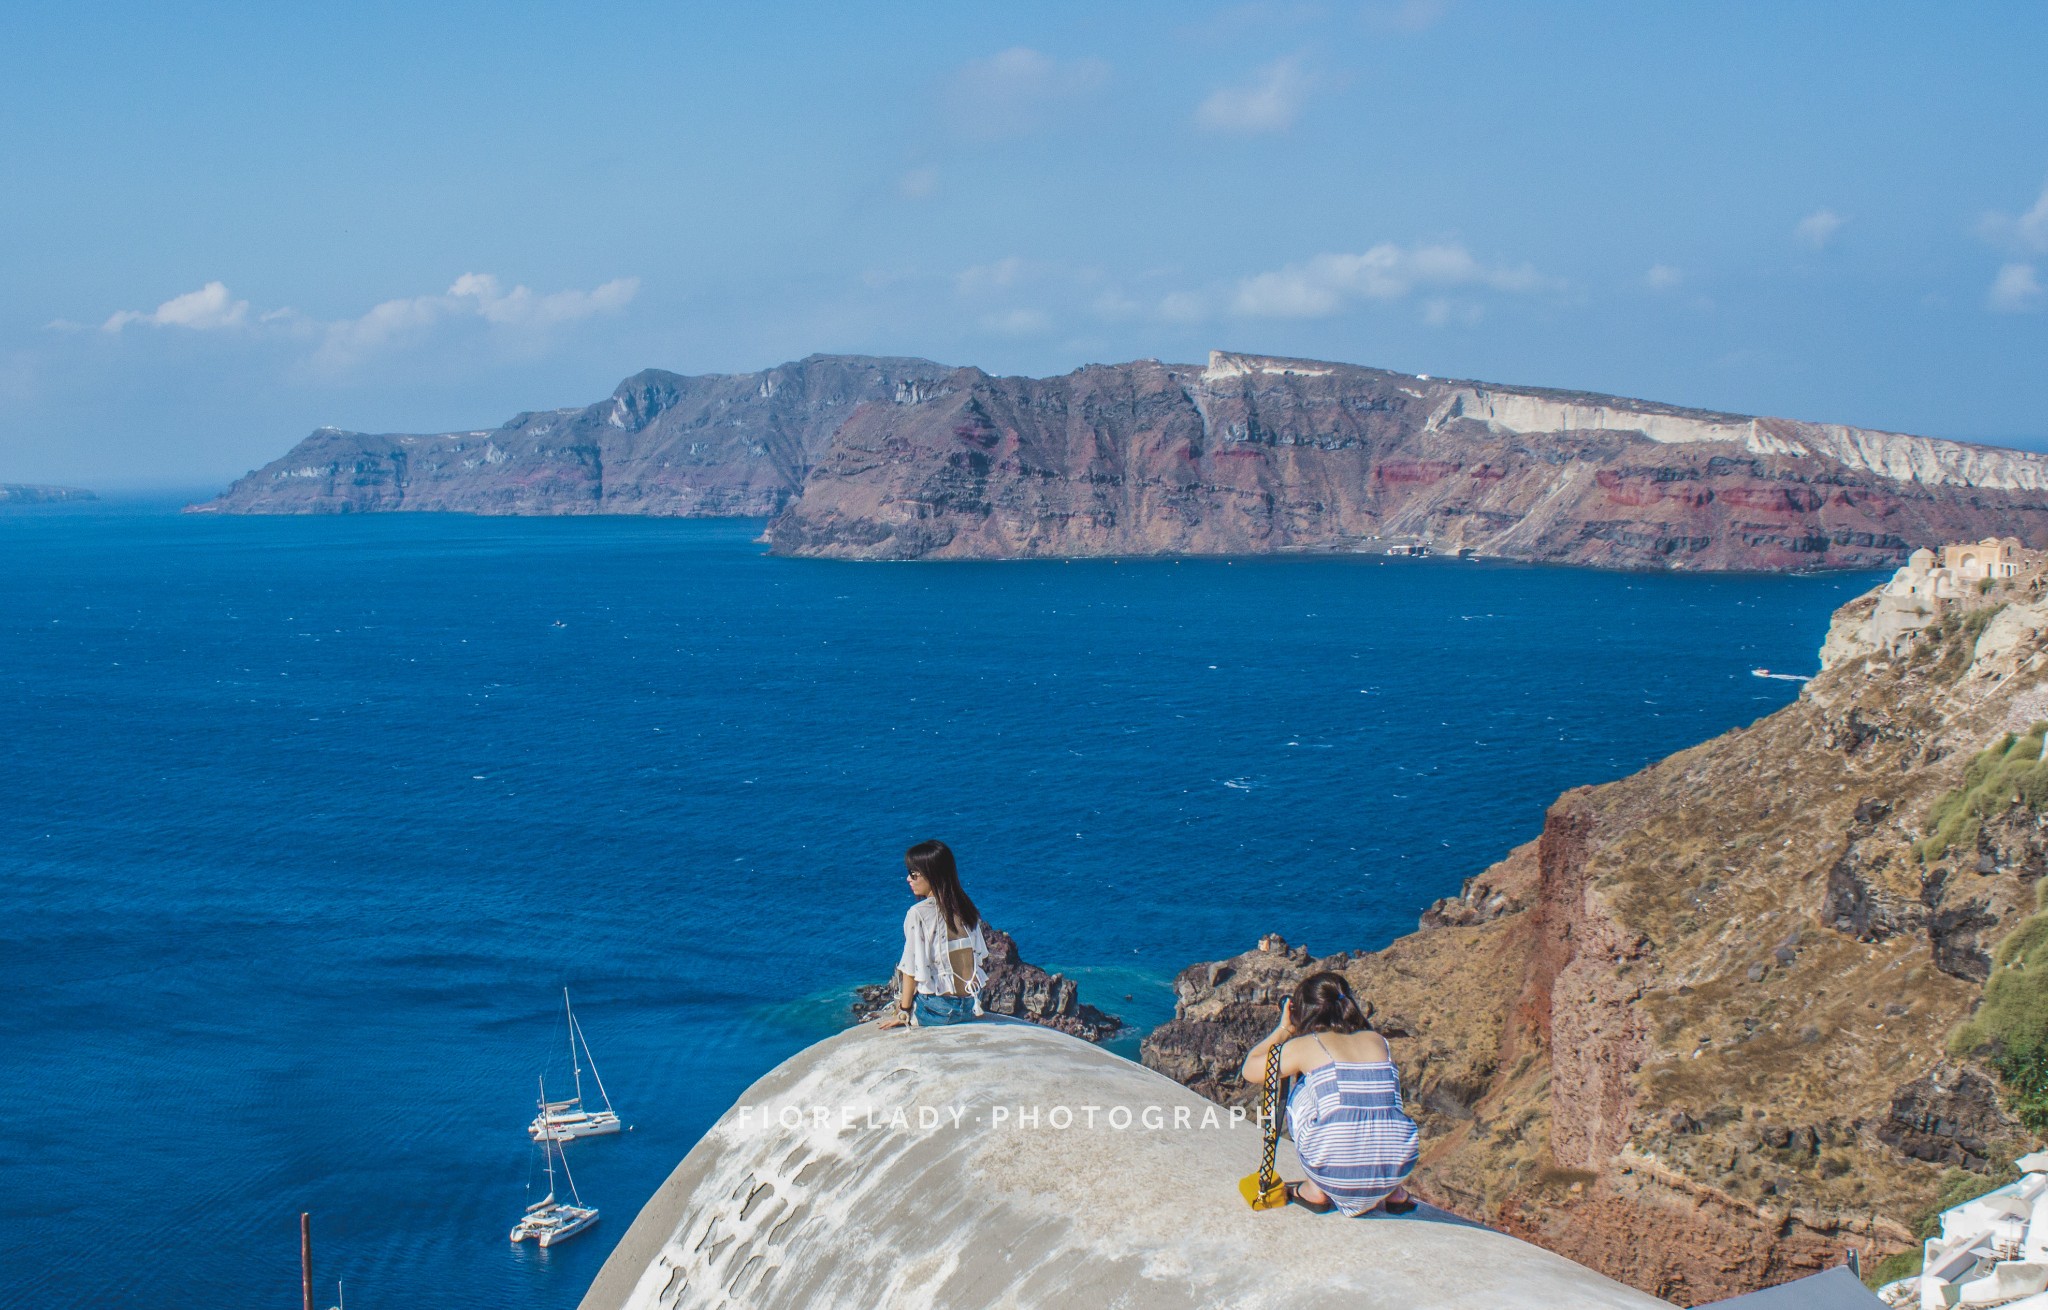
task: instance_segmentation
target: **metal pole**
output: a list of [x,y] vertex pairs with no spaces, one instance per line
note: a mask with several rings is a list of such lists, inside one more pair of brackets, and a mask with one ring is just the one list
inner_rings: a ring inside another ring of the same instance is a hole
[[310,1213],[302,1211],[300,1225],[301,1251],[302,1295],[303,1310],[313,1310],[313,1299],[311,1263]]

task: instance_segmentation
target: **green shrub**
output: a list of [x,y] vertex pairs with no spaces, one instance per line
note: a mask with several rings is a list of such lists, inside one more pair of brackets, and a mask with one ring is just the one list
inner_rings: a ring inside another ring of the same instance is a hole
[[1933,649],[1940,652],[1931,674],[1938,681],[1957,682],[1966,674],[1974,657],[1976,643],[1994,616],[2006,607],[2001,603],[1943,619],[1927,630],[1927,637]]
[[2048,1137],[2048,879],[2036,884],[2037,912],[2022,920],[1996,947],[1991,974],[1976,1012],[1952,1033],[1948,1049],[1955,1056],[1984,1055],[1999,1075],[2009,1110],[2035,1135]]
[[2048,1135],[2048,1049],[2036,1045],[2007,1049],[1994,1056],[1991,1062],[2007,1088],[2009,1108],[2024,1125],[2038,1136]]
[[[2001,1185],[1996,1181],[1962,1169],[1950,1168],[1942,1175],[1934,1199],[1910,1224],[1916,1241],[1923,1243],[1939,1231],[1941,1214],[1948,1209],[1983,1195]],[[1891,1255],[1865,1269],[1864,1278],[1866,1285],[1874,1289],[1885,1284],[1921,1272],[1924,1249],[1917,1247]]]
[[2041,760],[2043,736],[2048,733],[2048,723],[2037,723],[2024,735],[2008,734],[1972,759],[1967,767],[1961,787],[1938,800],[1930,813],[1927,834],[1915,847],[1924,862],[1939,859],[1955,847],[1974,848],[1983,820],[2020,803],[2035,811],[2048,807],[2048,763]]
[[1895,1253],[1872,1265],[1866,1267],[1864,1274],[1865,1285],[1874,1290],[1887,1283],[1912,1276],[1920,1273],[1924,1256],[1923,1249],[1916,1248]]

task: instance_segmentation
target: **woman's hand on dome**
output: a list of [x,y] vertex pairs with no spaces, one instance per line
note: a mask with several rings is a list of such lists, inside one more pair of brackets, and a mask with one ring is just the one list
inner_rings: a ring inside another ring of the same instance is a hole
[[875,1026],[880,1029],[892,1029],[906,1026],[908,1022],[908,1015],[900,1009],[891,1007],[884,1017],[877,1022]]

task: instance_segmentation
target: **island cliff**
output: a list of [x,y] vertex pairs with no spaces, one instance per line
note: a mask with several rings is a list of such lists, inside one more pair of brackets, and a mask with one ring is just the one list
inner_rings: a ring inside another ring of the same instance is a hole
[[449,511],[508,515],[633,514],[709,517],[763,517],[780,510],[797,491],[845,418],[863,405],[914,402],[952,371],[924,360],[816,355],[758,373],[691,377],[650,369],[622,381],[609,398],[589,406],[518,415],[498,428],[436,434],[368,434],[325,428],[314,432],[281,458],[245,476],[198,512],[278,514],[390,511]]
[[1615,782],[1568,792],[1544,816],[1541,834],[1425,913],[1420,930],[1376,952],[1322,956],[1271,937],[1246,954],[1181,973],[1176,1017],[1146,1038],[1145,1062],[1213,1098],[1242,1104],[1251,1094],[1234,1073],[1244,1050],[1274,1024],[1280,998],[1309,970],[1343,971],[1392,1038],[1425,1139],[1417,1189],[1427,1197],[1685,1305],[1745,1291],[1836,1263],[1847,1246],[1873,1260],[1913,1247],[1936,1200],[1988,1189],[2048,1122],[2048,916],[2037,907],[2048,863],[2048,605],[2041,572],[1960,589],[1919,559],[1885,587],[1843,607],[1826,638],[1823,669],[1790,707]]
[[27,484],[0,484],[0,507],[23,505],[97,500],[96,494],[88,490],[73,487]]
[[1146,361],[1084,368],[1054,379],[1004,377],[912,359],[816,356],[753,375],[689,377],[649,370],[594,406],[519,416],[494,431],[376,436],[323,429],[198,510],[245,513],[441,510],[517,514],[775,515],[768,536],[777,554],[882,559],[1419,550],[1626,568],[1785,569],[1895,565],[1915,546],[1996,535],[2048,542],[2048,456],[1847,427],[1695,410],[1607,396],[1425,377],[1347,365],[1214,352],[1206,367]]

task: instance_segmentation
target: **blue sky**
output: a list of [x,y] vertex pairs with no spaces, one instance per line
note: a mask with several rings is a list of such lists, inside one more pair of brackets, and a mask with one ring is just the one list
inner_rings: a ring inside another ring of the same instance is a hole
[[277,455],[314,426],[423,431],[495,424],[519,410],[591,402],[633,370],[745,371],[817,351],[907,354],[1034,375],[1143,356],[1199,361],[1210,347],[1289,354],[2016,444],[2048,443],[2048,5],[1486,4],[1474,0],[1353,0],[1323,4],[188,6],[10,4],[0,14],[0,478],[119,489],[219,484]]

